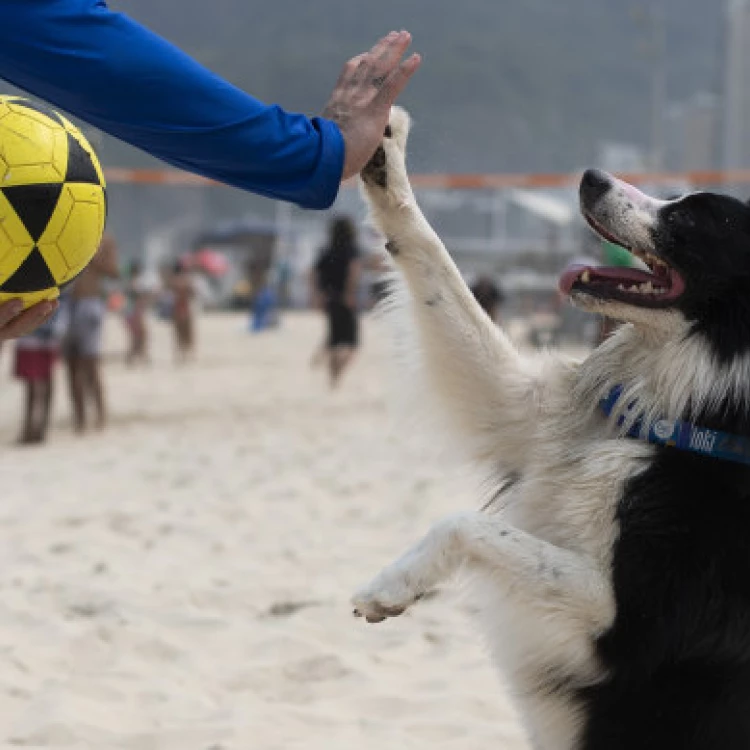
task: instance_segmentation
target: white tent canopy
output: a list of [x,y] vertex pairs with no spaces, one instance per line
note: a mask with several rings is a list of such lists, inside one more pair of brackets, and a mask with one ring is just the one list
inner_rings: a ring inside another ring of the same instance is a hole
[[515,189],[510,192],[508,196],[509,201],[545,220],[562,226],[570,224],[576,215],[574,208],[567,202],[539,192]]

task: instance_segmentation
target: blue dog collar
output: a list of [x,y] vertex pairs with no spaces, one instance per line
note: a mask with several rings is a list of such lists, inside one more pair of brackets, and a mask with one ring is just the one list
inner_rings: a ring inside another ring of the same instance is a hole
[[[646,435],[642,419],[638,418],[630,427],[626,433],[628,437],[644,440],[652,444],[676,448],[723,460],[750,464],[750,439],[744,437],[705,428],[686,422],[661,419],[655,421],[649,427]],[[600,407],[607,416],[611,415],[622,394],[622,386],[616,386],[600,402]],[[617,419],[617,425],[622,428],[627,416],[623,414]],[[635,402],[630,402],[626,411],[630,411],[635,408]]]

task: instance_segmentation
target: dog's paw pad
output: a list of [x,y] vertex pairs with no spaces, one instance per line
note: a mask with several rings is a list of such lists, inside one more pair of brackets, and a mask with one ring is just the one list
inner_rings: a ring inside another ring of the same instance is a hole
[[356,592],[352,600],[355,616],[363,617],[369,622],[380,622],[388,618],[396,617],[402,614],[416,601],[421,598],[422,592],[413,590],[399,572],[386,570],[377,577],[368,585]]
[[381,144],[377,149],[361,173],[361,177],[366,184],[374,185],[384,189],[388,187],[387,160],[385,150]]
[[388,188],[388,159],[384,145],[388,142],[391,155],[398,154],[404,150],[410,126],[410,118],[406,111],[398,107],[392,107],[389,120],[384,130],[383,141],[361,172],[361,177],[367,185],[379,187],[385,190]]
[[368,623],[376,624],[384,621],[387,619],[399,616],[406,611],[406,607],[389,607],[383,606],[375,602],[371,602],[360,607],[356,607],[353,611],[354,616],[360,618],[364,617]]

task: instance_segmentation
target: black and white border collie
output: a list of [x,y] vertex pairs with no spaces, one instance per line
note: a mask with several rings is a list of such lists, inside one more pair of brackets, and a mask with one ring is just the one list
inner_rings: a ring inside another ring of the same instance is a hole
[[[750,466],[740,460],[750,433],[750,208],[734,198],[699,192],[667,203],[649,197],[627,184],[597,170],[585,173],[580,188],[581,211],[595,231],[642,259],[643,271],[574,266],[563,274],[560,287],[577,307],[624,321],[624,325],[582,363],[549,353],[534,359],[521,355],[474,301],[447,251],[418,208],[407,177],[405,151],[410,118],[395,108],[382,145],[362,174],[365,195],[403,282],[392,315],[415,336],[411,353],[421,392],[433,396],[432,406],[449,420],[449,430],[505,488],[485,510],[454,515],[436,524],[425,537],[354,595],[355,612],[374,623],[399,614],[460,568],[468,568],[493,658],[506,679],[533,746],[540,750],[750,750]],[[710,438],[689,450],[632,437],[634,424],[644,436],[656,424],[683,424]],[[726,461],[709,455],[713,436],[733,436],[734,458]],[[620,396],[609,411],[600,406],[617,388]]]

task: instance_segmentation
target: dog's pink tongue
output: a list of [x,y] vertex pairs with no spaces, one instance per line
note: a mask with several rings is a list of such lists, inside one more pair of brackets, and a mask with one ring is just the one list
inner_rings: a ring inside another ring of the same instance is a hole
[[569,265],[562,273],[559,282],[559,290],[565,294],[570,294],[574,283],[579,279],[584,270],[590,270],[589,266],[574,263]]
[[588,271],[592,280],[608,280],[618,284],[629,282],[639,284],[654,280],[653,274],[639,269],[624,267],[605,267],[591,266],[573,263],[564,270],[559,281],[559,290],[565,294],[570,294],[574,284],[580,277],[584,271]]

